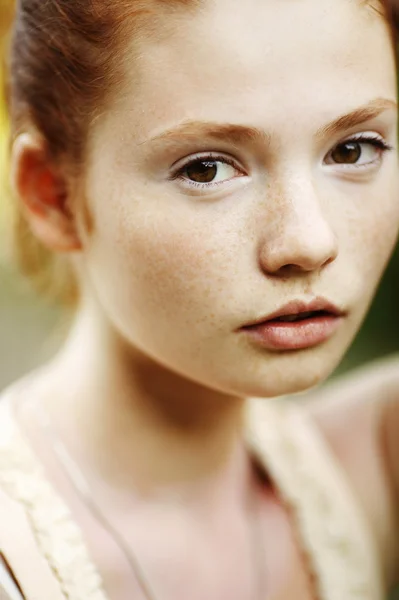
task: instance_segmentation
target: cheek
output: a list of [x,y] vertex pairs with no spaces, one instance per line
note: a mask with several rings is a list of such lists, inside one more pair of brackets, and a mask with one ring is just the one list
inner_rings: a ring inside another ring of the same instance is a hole
[[373,209],[368,212],[366,206],[365,211],[368,217],[363,228],[359,232],[365,249],[364,253],[368,260],[377,264],[384,264],[390,255],[397,237],[399,225],[399,186],[395,185],[392,189],[387,189],[381,188],[376,195]]
[[112,294],[112,303],[120,311],[133,311],[140,314],[140,319],[144,322],[146,315],[152,320],[155,315],[164,321],[179,320],[180,324],[190,320],[190,326],[203,325],[211,320],[220,305],[228,301],[229,281],[231,277],[232,254],[231,235],[227,245],[228,232],[211,227],[200,218],[196,218],[184,211],[173,214],[159,210],[121,210],[113,214],[101,215],[93,239],[91,264],[96,271],[96,286],[107,287],[106,295]]
[[[354,201],[352,207],[346,216],[346,223],[344,227],[344,233],[346,240],[342,242],[344,259],[350,267],[350,285],[368,296],[374,291],[393,249],[396,241],[399,227],[399,188],[396,175],[386,179],[368,191],[364,190]],[[387,181],[391,182],[389,186],[383,183]]]

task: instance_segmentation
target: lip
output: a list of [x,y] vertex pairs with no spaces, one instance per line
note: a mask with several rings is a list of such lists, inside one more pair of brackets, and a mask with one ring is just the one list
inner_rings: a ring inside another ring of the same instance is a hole
[[[346,313],[335,305],[323,298],[317,298],[309,302],[294,301],[285,305],[273,313],[259,319],[239,329],[248,335],[257,344],[267,349],[280,351],[299,350],[314,347],[330,339],[342,323]],[[279,318],[309,312],[320,312],[320,314],[308,317],[303,320],[290,322],[278,321]]]

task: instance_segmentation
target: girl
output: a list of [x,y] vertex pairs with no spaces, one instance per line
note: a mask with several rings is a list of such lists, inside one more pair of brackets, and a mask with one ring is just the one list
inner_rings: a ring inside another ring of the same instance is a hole
[[381,600],[398,578],[399,550],[397,546],[399,383],[396,360],[305,405],[270,399],[301,392],[323,381],[335,369],[359,328],[394,245],[399,225],[396,72],[389,6],[373,0],[114,0],[19,0],[11,52],[12,184],[19,201],[19,249],[33,275],[56,283],[56,293],[76,307],[69,336],[54,360],[7,391],[0,405],[0,548],[3,559],[1,580],[6,598],[96,600],[266,600]]

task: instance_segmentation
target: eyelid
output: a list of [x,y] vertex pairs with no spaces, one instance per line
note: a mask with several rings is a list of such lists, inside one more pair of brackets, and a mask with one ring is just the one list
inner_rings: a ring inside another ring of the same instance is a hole
[[195,163],[208,160],[217,162],[217,161],[226,163],[240,171],[245,172],[245,170],[242,165],[240,165],[238,161],[221,152],[209,151],[207,152],[201,152],[197,154],[191,155],[179,160],[171,166],[172,172],[172,179],[176,179],[181,172],[188,167]]
[[353,142],[360,142],[372,144],[375,143],[375,145],[380,142],[382,149],[393,149],[393,147],[388,143],[383,135],[374,131],[364,131],[366,132],[355,133],[348,136],[343,139],[334,145],[334,148],[342,144]]
[[352,136],[352,140],[353,139],[357,141],[363,141],[372,143],[373,142],[377,142],[381,143],[382,146],[392,149],[392,147],[383,136],[379,135],[380,134],[371,135],[365,134],[367,135],[358,135]]

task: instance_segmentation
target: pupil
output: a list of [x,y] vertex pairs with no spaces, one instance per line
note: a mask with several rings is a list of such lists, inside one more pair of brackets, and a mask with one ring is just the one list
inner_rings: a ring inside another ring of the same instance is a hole
[[332,157],[335,163],[344,164],[354,164],[358,162],[361,157],[361,147],[359,143],[355,142],[347,142],[336,147],[332,154]]
[[193,181],[199,183],[210,183],[214,180],[217,175],[217,162],[213,161],[199,161],[188,166],[186,170],[187,176]]

